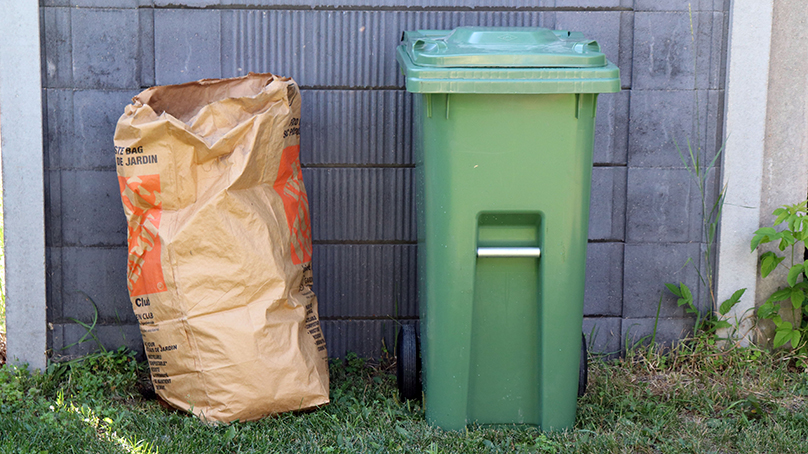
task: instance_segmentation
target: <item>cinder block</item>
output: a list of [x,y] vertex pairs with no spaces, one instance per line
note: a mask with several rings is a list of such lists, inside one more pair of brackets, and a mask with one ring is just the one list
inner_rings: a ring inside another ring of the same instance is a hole
[[595,128],[594,149],[594,163],[601,164],[625,165],[627,161],[629,120],[629,104],[630,90],[624,90],[618,93],[599,94]]
[[334,358],[344,358],[348,352],[352,352],[361,357],[378,359],[382,357],[395,354],[395,341],[399,323],[417,323],[412,320],[406,321],[384,320],[322,320],[321,325],[326,341],[329,357]]
[[63,304],[62,297],[63,284],[62,279],[62,249],[59,247],[46,247],[46,287],[47,309],[46,316],[48,322],[63,320],[62,311]]
[[[726,12],[722,14],[723,23],[721,28],[722,32],[720,37],[721,47],[720,53],[724,58],[716,58],[718,66],[716,78],[717,78],[718,89],[723,90],[726,88],[728,58],[726,57],[729,53],[729,26],[731,13]],[[718,49],[718,46],[714,42],[712,46],[714,49]],[[713,36],[715,41],[717,33],[714,31]],[[722,105],[724,100],[722,95]],[[723,121],[718,123],[723,125]],[[723,112],[723,108],[722,106],[721,112]]]
[[586,338],[588,351],[590,354],[601,355],[608,357],[616,357],[621,353],[622,349],[621,325],[622,319],[618,317],[599,317],[595,318],[583,318],[583,332]]
[[129,8],[136,8],[139,6],[152,6],[152,0],[69,0],[72,6],[83,7],[114,8],[120,9]]
[[51,359],[64,361],[80,357],[95,352],[100,351],[102,347],[107,350],[115,350],[122,346],[137,352],[136,359],[141,361],[145,359],[142,338],[138,324],[105,325],[97,325],[91,331],[98,339],[97,343],[92,336],[87,335],[87,329],[79,324],[71,323],[54,324],[51,334]]
[[[154,2],[151,0],[40,0],[40,7],[69,7],[67,6],[77,7],[115,8],[118,9],[144,7],[152,7]],[[216,2],[209,2],[209,4],[219,4]]]
[[206,78],[222,78],[221,63],[222,44],[221,10],[157,9],[154,13],[154,68],[156,85],[176,84]]
[[76,90],[73,96],[73,133],[60,139],[70,138],[61,145],[61,155],[60,159],[62,168],[73,169],[114,170],[115,164],[114,143],[113,139],[117,121],[124,112],[125,106],[131,103],[131,98],[137,94],[139,90],[112,91],[106,90]]
[[677,242],[700,241],[702,237],[701,201],[698,189],[691,173],[684,169],[629,168],[627,181],[626,240],[630,242]]
[[302,90],[301,159],[304,165],[341,164],[367,164],[406,165],[412,163],[412,95],[400,90]]
[[66,170],[61,173],[62,192],[61,201],[62,227],[63,243],[68,246],[122,246],[126,243],[127,227],[120,196],[117,175],[114,171],[100,171]]
[[45,213],[45,234],[46,246],[50,247],[55,246],[62,246],[63,239],[62,236],[62,206],[61,201],[62,197],[61,170],[47,170],[44,175]]
[[691,39],[690,16],[686,13],[654,13],[634,13],[634,64],[632,89],[695,89],[694,67],[696,50]]
[[584,314],[588,316],[621,316],[623,301],[623,273],[624,269],[623,256],[623,243],[589,243],[587,250],[587,259],[586,282],[584,306]]
[[683,158],[689,163],[689,143],[695,155],[700,154],[701,163],[710,163],[717,150],[716,144],[720,142],[720,129],[716,124],[716,118],[720,117],[719,108],[720,92],[683,90],[666,91],[656,90],[632,90],[631,94],[628,151],[628,164],[632,167],[684,167]]
[[64,8],[47,7],[42,9],[42,27],[44,31],[43,40],[44,64],[44,81],[45,87],[54,88],[64,88],[73,86],[73,71],[71,29],[71,8]]
[[137,8],[140,3],[146,3],[145,1],[139,0],[69,0],[71,6],[76,6],[82,8],[115,8],[119,9],[128,8]]
[[402,31],[421,29],[452,29],[461,25],[524,26],[553,26],[555,12],[541,11],[398,11],[382,10],[370,11],[348,10],[340,11],[318,10],[251,10],[236,9],[222,11],[222,75],[227,78],[252,72],[269,72],[294,78],[302,87],[316,87],[363,88],[370,87],[403,88],[404,81],[395,58],[395,49],[400,41]]
[[385,245],[315,244],[313,258],[314,290],[318,297],[320,316],[326,318],[395,318],[406,317],[413,318],[418,316],[417,297],[417,268],[416,245]]
[[722,89],[725,79],[723,70],[727,59],[727,52],[725,34],[728,25],[724,18],[729,14],[724,12],[704,12],[693,16],[694,27],[697,31],[697,41],[698,45],[697,52],[697,87],[704,89]]
[[[634,60],[634,12],[621,12],[620,41],[620,48],[621,50],[619,64],[621,68],[621,86],[624,88],[630,88],[632,79]],[[631,51],[626,50],[631,48]]]
[[412,168],[307,168],[302,171],[309,199],[312,220],[313,240],[320,241],[415,241],[415,213]]
[[[189,7],[203,7],[208,6],[231,5],[237,0],[182,0],[178,1],[174,0],[153,0],[156,7],[180,7],[184,6]],[[254,0],[249,3],[256,5],[260,4],[259,2]]]
[[139,52],[139,37],[138,12],[134,9],[99,9],[77,8],[72,10],[71,19],[72,24],[73,78],[75,88],[125,88],[132,89],[140,87],[137,61]]
[[[706,103],[706,108],[700,108],[700,115],[701,137],[705,138],[703,146],[704,155],[703,166],[708,165],[723,148],[725,142],[723,126],[724,122],[724,90],[709,90],[699,96],[700,103]],[[713,162],[715,167],[720,167],[722,161],[721,156]]]
[[[696,300],[699,296],[699,279],[696,267],[699,262],[700,243],[656,243],[634,244],[626,243],[624,251],[625,266],[623,280],[623,318],[637,318],[656,317],[658,305],[660,309],[659,315],[664,318],[685,318],[685,309],[677,306],[677,298],[666,289],[665,283],[679,284],[684,282],[693,293]],[[697,306],[701,303],[695,300]]]
[[627,172],[625,167],[593,167],[590,209],[589,238],[595,240],[623,240],[625,236],[626,188],[626,176]]
[[[700,12],[691,15],[686,12],[638,12],[634,14],[633,89],[717,89],[723,52],[724,13]],[[693,27],[691,35],[691,18]],[[696,78],[695,71],[700,72]],[[714,71],[713,66],[720,68]]]
[[71,152],[76,153],[72,145],[72,138],[74,133],[73,116],[73,91],[69,89],[46,89],[45,93],[46,107],[46,121],[47,133],[44,138],[45,154],[45,169],[61,169],[61,154]]
[[[624,343],[623,350],[624,354],[634,348],[643,345],[648,345],[653,339],[657,345],[671,346],[677,343],[682,339],[692,334],[695,320],[692,318],[662,318],[658,319],[652,318],[627,318],[622,320],[622,339]],[[654,331],[656,323],[656,335],[654,338]]]
[[96,247],[64,247],[62,251],[62,302],[61,319],[52,320],[53,323],[65,323],[75,319],[90,324],[97,313],[98,323],[105,325],[118,325],[137,322],[129,300],[126,278],[127,256],[127,247],[108,248]]
[[[150,8],[142,8],[138,10],[140,31],[139,32],[139,55],[138,59],[139,69],[139,74],[141,87],[149,87],[155,85],[155,47],[154,24],[154,9]],[[152,2],[149,0],[136,0],[141,3]]]
[[631,8],[634,0],[555,0],[553,7],[554,6],[560,8],[580,8],[585,10],[591,8]]
[[641,11],[725,11],[728,7],[729,1],[725,0],[667,0],[663,1],[657,0],[634,0],[634,11]]
[[[555,28],[559,29],[583,32],[587,39],[593,39],[597,41],[607,58],[619,66],[621,73],[621,80],[625,81],[626,86],[631,79],[633,43],[629,40],[620,39],[625,35],[621,27],[633,27],[632,21],[623,19],[624,14],[631,14],[618,11],[560,11],[556,13]],[[587,7],[592,7],[591,2],[580,2],[562,1],[562,3],[587,3]],[[607,3],[620,3],[619,0]],[[570,5],[580,7],[584,5]],[[620,5],[609,5],[613,7]]]

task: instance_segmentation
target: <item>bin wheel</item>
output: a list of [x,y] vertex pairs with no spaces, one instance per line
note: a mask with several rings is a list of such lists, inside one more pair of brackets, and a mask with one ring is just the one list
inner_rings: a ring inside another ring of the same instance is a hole
[[397,337],[397,382],[400,395],[403,400],[418,399],[421,395],[419,344],[414,325],[402,325]]
[[582,334],[581,353],[579,371],[578,396],[580,397],[584,395],[585,393],[588,381],[588,355],[585,336]]

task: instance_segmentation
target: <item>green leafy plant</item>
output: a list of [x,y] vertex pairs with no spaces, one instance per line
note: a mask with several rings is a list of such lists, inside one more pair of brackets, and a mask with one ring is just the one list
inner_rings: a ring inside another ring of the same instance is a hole
[[674,284],[666,283],[665,285],[671,293],[677,297],[677,305],[684,308],[686,313],[695,315],[696,319],[694,327],[696,331],[702,331],[713,334],[719,329],[731,328],[732,326],[728,321],[721,318],[720,316],[725,316],[738,303],[745,292],[746,288],[738,290],[728,299],[722,302],[718,307],[716,313],[704,315],[700,311],[695,304],[692,292],[686,284],[680,283],[678,287]]
[[[751,250],[753,251],[763,244],[776,242],[778,251],[784,252],[789,248],[789,253],[781,255],[773,251],[764,252],[760,257],[760,272],[764,279],[780,266],[788,267],[786,284],[771,294],[763,305],[759,307],[757,315],[759,319],[771,320],[775,326],[773,345],[776,349],[790,342],[792,348],[797,349],[805,353],[808,349],[804,341],[808,332],[808,306],[806,300],[808,264],[805,260],[805,241],[808,237],[808,200],[794,205],[786,205],[774,210],[773,214],[776,218],[772,227],[763,227],[756,231],[751,242]],[[790,310],[794,323],[783,319],[781,315],[783,309]],[[780,231],[775,228],[781,225],[785,226]]]

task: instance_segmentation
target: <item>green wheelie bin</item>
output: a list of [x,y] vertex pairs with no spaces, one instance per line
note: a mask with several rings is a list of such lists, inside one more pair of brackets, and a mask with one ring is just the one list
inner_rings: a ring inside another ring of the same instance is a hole
[[414,95],[414,142],[419,266],[420,340],[414,340],[414,328],[406,325],[399,335],[399,377],[403,397],[421,397],[419,374],[422,362],[426,418],[432,425],[458,431],[470,424],[531,424],[546,430],[559,430],[573,426],[582,368],[582,320],[595,113],[598,93],[620,91],[619,69],[605,58],[597,42],[585,39],[582,33],[540,28],[460,27],[453,30],[421,30],[404,32],[396,53],[408,88]]

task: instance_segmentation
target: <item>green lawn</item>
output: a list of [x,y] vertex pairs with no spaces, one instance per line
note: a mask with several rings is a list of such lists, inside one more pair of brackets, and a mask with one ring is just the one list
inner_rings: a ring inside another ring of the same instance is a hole
[[808,374],[794,366],[803,361],[754,349],[736,349],[725,353],[702,341],[664,355],[642,351],[630,355],[631,360],[591,361],[589,392],[579,400],[578,420],[573,430],[546,434],[529,427],[484,428],[472,427],[464,432],[445,432],[426,425],[420,404],[399,402],[390,365],[372,365],[356,358],[332,363],[331,404],[311,413],[282,415],[255,422],[212,426],[185,414],[166,409],[141,395],[144,366],[122,351],[100,354],[81,362],[51,367],[45,374],[30,375],[25,371],[5,366],[0,369],[0,453],[98,453],[155,452],[167,453],[228,452],[423,452],[427,453],[484,452],[554,452],[701,453],[806,452],[808,448]]

